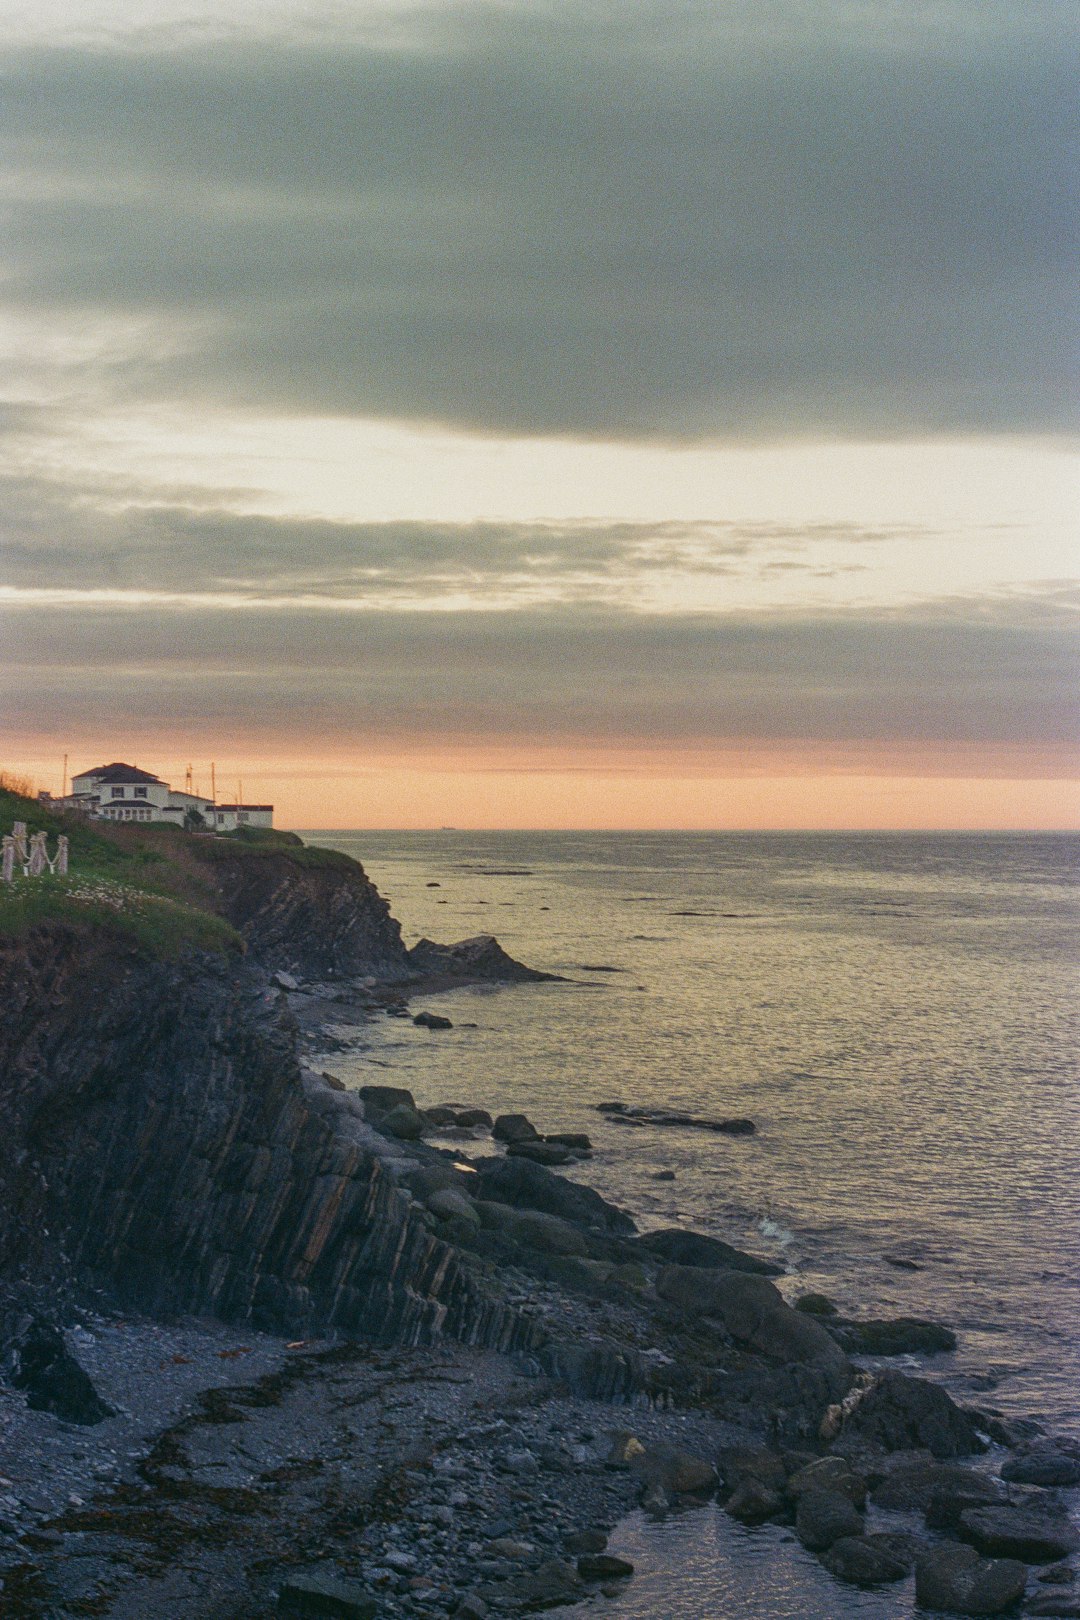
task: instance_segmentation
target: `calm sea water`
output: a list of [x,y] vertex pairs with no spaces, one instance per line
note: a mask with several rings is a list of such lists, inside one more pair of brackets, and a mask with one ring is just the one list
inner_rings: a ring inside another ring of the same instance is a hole
[[[540,1129],[588,1129],[598,1151],[579,1175],[631,1210],[642,1226],[687,1223],[782,1261],[788,1294],[820,1289],[856,1314],[918,1314],[950,1324],[961,1338],[958,1351],[920,1366],[962,1398],[1080,1435],[1080,1088],[1077,995],[1080,960],[1080,838],[1070,835],[635,834],[471,833],[312,833],[362,860],[412,939],[494,933],[515,957],[574,979],[574,984],[462,990],[431,1000],[456,1026],[439,1036],[387,1018],[360,1053],[335,1059],[335,1070],[356,1084],[395,1076],[425,1104],[451,1099],[530,1115]],[[594,1111],[606,1099],[754,1118],[758,1134],[735,1139],[687,1130],[620,1128]],[[799,1588],[785,1608],[780,1594],[727,1593],[732,1614],[816,1616],[815,1599]],[[909,1611],[901,1596],[849,1596],[843,1613],[881,1617]],[[713,1563],[739,1531],[721,1516],[709,1521]],[[645,1581],[609,1614],[653,1614]],[[821,1614],[840,1613],[832,1581]],[[914,1261],[919,1270],[898,1270],[886,1256]]]

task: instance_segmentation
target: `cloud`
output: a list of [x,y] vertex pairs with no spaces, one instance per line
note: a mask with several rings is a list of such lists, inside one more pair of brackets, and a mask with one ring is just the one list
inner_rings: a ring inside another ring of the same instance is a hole
[[57,389],[299,412],[387,415],[507,433],[684,439],[1066,430],[1077,423],[1066,327],[1073,288],[1068,222],[1074,181],[1068,134],[1076,79],[1066,12],[1057,5],[845,6],[832,24],[821,9],[787,1],[772,7],[442,7],[334,38],[297,31],[291,36],[10,50],[0,82],[8,155],[8,298],[15,318],[66,334],[50,361]]
[[13,733],[113,735],[120,715],[127,725],[168,720],[176,736],[193,729],[325,743],[394,738],[435,746],[451,738],[491,743],[510,738],[659,748],[763,743],[973,744],[1075,750],[1080,740],[1080,649],[1076,591],[1055,590],[966,599],[889,610],[661,615],[568,606],[513,612],[353,612],[181,605],[149,612],[107,603],[6,610],[2,629],[9,662],[7,711]]

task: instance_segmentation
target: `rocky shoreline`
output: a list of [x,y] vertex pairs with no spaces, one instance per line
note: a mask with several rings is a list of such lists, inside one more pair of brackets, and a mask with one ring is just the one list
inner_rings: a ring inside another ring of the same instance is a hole
[[[491,1617],[614,1600],[634,1572],[606,1549],[611,1529],[635,1507],[659,1518],[713,1502],[741,1527],[784,1525],[835,1580],[838,1616],[850,1589],[901,1586],[926,1611],[958,1614],[1080,1615],[1068,1492],[1080,1484],[1080,1447],[992,1413],[958,1407],[941,1388],[881,1360],[947,1352],[955,1339],[943,1323],[842,1319],[820,1295],[786,1303],[771,1262],[685,1229],[640,1233],[630,1213],[557,1171],[589,1158],[589,1137],[508,1112],[495,1117],[454,1099],[423,1110],[401,1086],[344,1087],[324,1055],[360,1043],[372,1018],[411,1018],[435,1040],[447,1019],[411,1012],[408,996],[466,982],[539,980],[487,938],[403,951],[397,926],[354,863],[338,878],[294,872],[278,854],[251,872],[229,866],[229,918],[248,938],[247,961],[152,963],[108,940],[54,928],[6,950],[0,968],[12,1013],[3,1054],[6,1157],[0,1157],[4,1381],[0,1383],[0,1610],[6,1617],[247,1620],[267,1614]],[[753,1122],[701,1120],[599,1103],[604,1116],[642,1130],[674,1123],[747,1136]]]

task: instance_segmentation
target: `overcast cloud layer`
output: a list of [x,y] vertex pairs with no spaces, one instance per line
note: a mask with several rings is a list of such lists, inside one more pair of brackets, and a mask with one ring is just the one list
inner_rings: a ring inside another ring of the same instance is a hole
[[839,7],[836,27],[794,0],[765,7],[447,7],[329,41],[311,33],[192,43],[185,34],[9,50],[0,80],[9,203],[7,301],[29,331],[54,335],[25,364],[53,389],[286,410],[394,415],[508,432],[670,437],[1068,430],[1077,422],[1069,339],[1076,57],[1066,9],[1049,3],[919,6],[886,3]]

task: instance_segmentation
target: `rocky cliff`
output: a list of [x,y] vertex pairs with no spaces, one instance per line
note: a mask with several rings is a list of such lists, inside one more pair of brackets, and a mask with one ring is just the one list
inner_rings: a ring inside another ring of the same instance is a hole
[[[194,1311],[301,1333],[331,1327],[417,1343],[442,1332],[470,1342],[506,1344],[526,1338],[512,1314],[489,1295],[453,1248],[435,1238],[398,1186],[352,1096],[334,1092],[298,1067],[291,1021],[254,961],[192,953],[175,961],[154,960],[120,932],[48,922],[16,938],[0,938],[0,1001],[0,1269],[9,1305],[68,1281],[145,1312]],[[269,861],[258,869],[266,883],[235,886],[236,914],[270,918],[270,935],[257,954],[288,950],[285,917],[313,904],[319,881],[297,885],[275,900]],[[325,931],[333,961],[349,960],[343,922],[354,898],[365,897],[369,918],[383,916],[354,879]],[[379,943],[389,949],[398,938],[395,925],[385,927]]]

